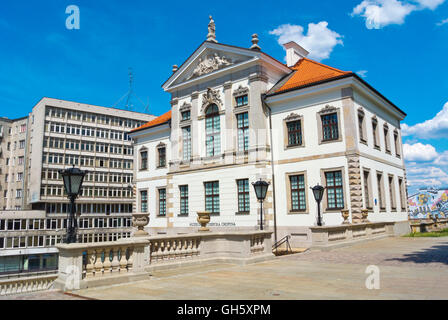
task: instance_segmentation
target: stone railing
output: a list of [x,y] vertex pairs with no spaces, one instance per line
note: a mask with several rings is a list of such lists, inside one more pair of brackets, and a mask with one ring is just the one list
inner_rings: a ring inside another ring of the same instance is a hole
[[206,232],[176,235],[153,236],[144,238],[149,241],[149,251],[147,255],[148,264],[145,270],[149,271],[158,269],[158,266],[177,266],[189,264],[201,263],[207,261],[223,261],[233,263],[239,263],[243,264],[268,258],[273,256],[271,250],[271,236],[272,232],[268,231],[241,232],[237,231],[235,232]]
[[311,227],[311,238],[312,242],[311,247],[319,248],[330,247],[343,243],[366,239],[372,239],[394,235],[394,222],[366,222],[368,223],[347,224],[332,226]]
[[74,290],[88,287],[89,283],[99,285],[106,283],[122,282],[123,278],[128,281],[134,278],[143,278],[145,262],[144,257],[145,248],[148,244],[147,240],[135,238],[130,239],[123,239],[116,241],[92,243],[83,243],[61,244],[57,245],[59,252],[58,278],[55,282],[55,288],[65,290]]
[[176,267],[188,264],[198,264],[222,262],[243,264],[266,260],[274,257],[271,248],[271,231],[253,231],[251,232],[206,232],[176,235],[150,236],[123,239],[114,242],[63,244],[57,245],[59,252],[59,264],[58,277],[54,284],[54,288],[67,291],[144,279],[149,279],[149,273],[155,270]]
[[414,220],[410,220],[411,231],[414,232],[426,232],[437,231],[443,229],[448,228],[448,219],[439,219],[435,222],[431,219],[412,219]]
[[15,294],[26,293],[51,289],[55,280],[57,277],[57,271],[52,272],[43,272],[29,273],[22,275],[14,275],[4,276],[0,277],[0,296],[10,295]]
[[187,236],[183,236],[169,237],[165,236],[163,237],[159,237],[149,238],[150,246],[150,264],[156,264],[174,261],[179,260],[192,259],[199,256],[200,251],[201,237],[197,235],[193,236]]

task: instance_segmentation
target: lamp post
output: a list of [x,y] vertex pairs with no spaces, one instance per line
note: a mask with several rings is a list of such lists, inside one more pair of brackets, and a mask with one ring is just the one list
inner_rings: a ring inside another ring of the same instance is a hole
[[73,243],[77,242],[76,232],[77,230],[77,221],[75,215],[75,200],[80,194],[83,181],[84,177],[87,172],[74,167],[74,164],[73,167],[68,169],[60,170],[58,171],[62,176],[64,184],[65,191],[67,194],[70,201],[70,215],[68,220],[67,229],[66,243]]
[[269,184],[268,182],[264,181],[260,179],[261,180],[252,183],[253,186],[255,190],[256,196],[261,205],[260,214],[260,230],[263,230],[263,202],[266,196],[267,191]]
[[313,192],[313,194],[318,206],[318,217],[317,224],[318,226],[322,226],[322,222],[320,208],[320,203],[323,197],[323,192],[324,194],[325,187],[322,186],[318,184],[316,186],[312,187],[311,188]]

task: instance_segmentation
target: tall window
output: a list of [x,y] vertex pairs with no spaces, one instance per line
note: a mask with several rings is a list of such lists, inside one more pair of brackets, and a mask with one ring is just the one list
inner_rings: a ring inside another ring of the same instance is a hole
[[190,160],[191,156],[191,130],[190,126],[189,126],[182,128],[183,149],[183,160]]
[[301,124],[301,120],[298,120],[294,121],[290,121],[286,123],[288,136],[288,146],[293,146],[302,145],[302,137]]
[[366,171],[363,172],[364,184],[364,194],[365,204],[365,208],[368,209],[372,208],[372,205],[370,199],[370,172],[366,170]]
[[366,138],[364,132],[364,117],[365,119],[364,113],[358,112],[358,126],[360,141],[365,143],[366,142]]
[[141,170],[145,170],[148,169],[148,152],[145,150],[140,152],[140,168]]
[[162,188],[164,189],[158,189],[158,193],[159,199],[158,198],[159,209],[158,214],[162,216],[165,216],[166,214],[166,189]]
[[400,149],[399,141],[398,132],[396,129],[394,132],[394,141],[395,153],[397,157],[400,157],[401,156]]
[[248,149],[249,135],[249,130],[248,113],[247,112],[243,113],[237,114],[238,137],[238,150],[241,151],[247,151]]
[[342,175],[342,171],[335,171],[331,172],[325,172],[326,181],[327,189],[326,187],[327,193],[327,209],[343,209],[344,207],[343,186]]
[[247,179],[239,179],[241,180],[237,180],[238,194],[238,212],[241,213],[248,213],[250,212],[249,185],[249,180]]
[[214,181],[212,182],[206,182],[204,183],[205,189],[205,210],[210,212],[213,213],[219,213],[220,210],[219,205],[219,181]]
[[322,125],[323,141],[327,141],[336,140],[339,138],[338,127],[338,122],[337,113],[331,113],[333,114],[321,115]]
[[205,123],[206,129],[206,150],[207,156],[212,156],[216,155],[220,153],[220,121],[219,110],[216,104],[212,104],[207,108],[206,113]]
[[398,178],[399,188],[399,192],[401,208],[403,210],[407,209],[406,208],[406,199],[405,195],[404,188],[403,178]]
[[302,211],[306,210],[305,186],[305,181],[304,176],[303,174],[299,175],[295,175],[289,176],[290,181],[291,195],[291,211]]
[[383,129],[384,131],[385,148],[386,152],[390,153],[390,149],[389,136],[389,128],[386,126],[385,125]]
[[375,147],[379,148],[378,139],[377,125],[377,121],[374,117],[374,119],[372,119],[372,127],[373,135],[374,147]]
[[141,192],[140,190],[140,208],[142,213],[143,213],[147,212],[148,208],[148,192],[146,190],[142,190]]
[[180,193],[180,215],[188,215],[189,206],[188,201],[188,185],[181,185],[180,187],[179,185]]
[[394,180],[393,176],[389,176],[388,178],[389,186],[389,192],[391,207],[392,210],[395,210],[396,208],[395,192],[394,187]]
[[378,198],[380,209],[385,209],[385,205],[383,189],[383,178],[381,173],[377,173],[378,194]]
[[166,147],[159,147],[158,150],[158,167],[165,167],[166,165]]

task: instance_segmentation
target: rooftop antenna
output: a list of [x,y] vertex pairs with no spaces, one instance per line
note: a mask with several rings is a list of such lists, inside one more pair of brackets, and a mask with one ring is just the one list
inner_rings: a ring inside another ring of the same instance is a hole
[[132,105],[128,104],[130,103],[130,98],[132,94],[133,88],[132,89],[133,79],[133,75],[132,68],[130,67],[128,68],[129,80],[129,90],[127,96],[125,107],[125,109],[131,111],[132,109]]
[[[124,109],[129,111],[133,111],[133,106],[131,98],[133,94],[133,71],[131,67],[128,68],[129,82],[129,88],[128,92],[121,97],[114,105],[114,109],[125,97],[126,99],[126,103],[125,101]],[[134,94],[134,95],[140,102],[143,106],[144,113],[149,113],[149,103],[145,104],[139,97]]]

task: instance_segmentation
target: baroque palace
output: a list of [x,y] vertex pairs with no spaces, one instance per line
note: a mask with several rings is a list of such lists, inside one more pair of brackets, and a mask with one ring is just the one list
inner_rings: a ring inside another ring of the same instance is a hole
[[214,230],[242,229],[251,230],[259,228],[260,220],[259,205],[251,184],[261,178],[270,184],[263,208],[263,223],[270,228],[275,227],[277,239],[289,234],[294,245],[307,245],[310,240],[310,227],[316,225],[317,207],[311,188],[318,183],[326,187],[321,205],[324,225],[340,225],[343,221],[342,213],[349,213],[348,221],[355,223],[362,221],[362,211],[367,210],[369,221],[404,221],[408,220],[406,194],[406,175],[402,151],[400,124],[406,114],[374,88],[354,73],[337,69],[307,58],[308,52],[295,42],[286,42],[286,65],[260,50],[257,34],[252,35],[252,44],[249,49],[220,43],[216,39],[214,21],[210,18],[208,37],[180,67],[173,65],[173,72],[162,87],[171,94],[171,108],[166,113],[131,131],[130,135],[134,141],[134,172],[137,200],[137,213],[148,213],[150,221],[147,229],[151,234],[182,233],[197,230],[197,211],[209,211],[211,215],[210,227]]

